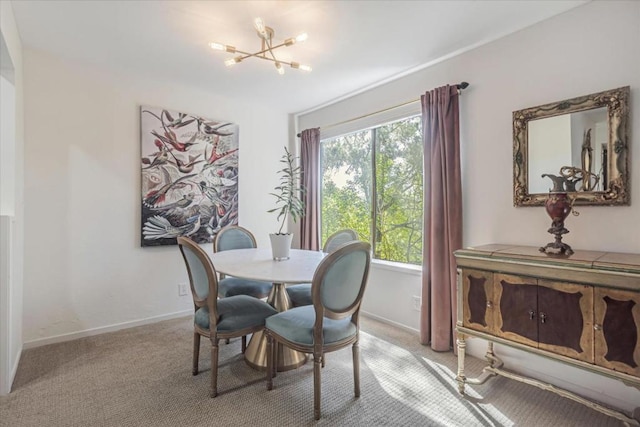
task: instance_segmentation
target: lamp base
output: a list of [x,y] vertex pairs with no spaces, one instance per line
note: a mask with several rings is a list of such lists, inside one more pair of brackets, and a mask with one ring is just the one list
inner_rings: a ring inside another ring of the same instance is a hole
[[572,255],[574,252],[571,247],[567,244],[562,242],[562,235],[570,232],[565,228],[563,222],[552,222],[552,227],[548,229],[548,233],[555,235],[555,241],[548,244],[544,246],[539,248],[539,251],[549,254],[562,255]]
[[552,242],[544,246],[539,248],[539,251],[544,253],[558,255],[564,255],[571,256],[574,252],[568,244],[560,242]]

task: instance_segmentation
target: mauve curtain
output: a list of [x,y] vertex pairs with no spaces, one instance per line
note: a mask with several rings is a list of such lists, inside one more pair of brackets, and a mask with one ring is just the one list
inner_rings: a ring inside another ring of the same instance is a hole
[[430,344],[435,351],[448,351],[452,344],[456,318],[456,267],[453,252],[462,247],[462,204],[460,166],[459,121],[459,111],[457,87],[448,85],[426,92],[421,98],[424,153],[424,209],[422,303],[420,326],[420,339],[422,344]]
[[301,165],[303,186],[306,190],[302,197],[305,207],[305,214],[301,219],[300,229],[301,227],[300,246],[302,249],[315,250],[319,250],[320,246],[319,231],[319,227],[320,213],[319,209],[320,177],[319,173],[320,163],[320,128],[313,128],[301,131]]

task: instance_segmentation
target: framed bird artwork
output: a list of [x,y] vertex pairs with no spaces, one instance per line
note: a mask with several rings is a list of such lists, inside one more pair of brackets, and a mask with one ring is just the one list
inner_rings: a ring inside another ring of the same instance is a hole
[[141,246],[175,245],[177,236],[188,236],[198,243],[211,243],[219,230],[224,226],[238,224],[238,125],[229,122],[209,119],[196,115],[153,107],[142,106],[140,110],[141,142]]

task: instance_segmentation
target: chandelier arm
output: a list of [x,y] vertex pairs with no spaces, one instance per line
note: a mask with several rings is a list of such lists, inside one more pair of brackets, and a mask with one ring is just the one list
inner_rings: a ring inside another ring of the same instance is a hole
[[[236,50],[236,52],[244,56],[239,56],[239,60],[243,60],[250,57],[253,57],[273,62],[278,62],[285,65],[292,66],[292,63],[286,61],[275,59],[270,58],[266,56],[261,56],[261,54],[265,52],[261,51],[254,53],[249,53],[238,50]],[[266,51],[269,49],[265,50]]]
[[286,65],[291,66],[291,63],[289,62],[284,61],[275,59],[267,58],[263,58],[275,63],[275,62]]
[[250,53],[236,49],[235,52],[240,54],[245,55],[242,59],[253,56],[254,57],[261,58],[265,59],[264,58],[263,56],[258,56],[270,51],[271,51],[287,45],[285,43],[281,43],[281,44],[258,51],[254,53]]
[[249,57],[255,56],[258,57],[256,52],[256,54],[254,54],[250,53],[235,49],[237,50],[234,52],[243,55],[239,58],[242,60],[245,59]]
[[272,42],[271,39],[267,41],[267,45],[269,49],[268,50],[270,54],[273,59],[271,59],[275,62],[282,62],[277,60],[274,53],[273,54],[273,49],[276,49],[271,46]]
[[259,54],[255,53],[257,54],[247,54],[244,56],[240,57],[241,61],[249,57],[254,57],[276,63],[277,62],[286,65],[291,66],[291,62],[284,61],[276,59],[273,59],[269,57],[263,56],[256,56]]
[[268,45],[269,47],[268,48],[256,53],[265,53],[265,52],[274,50],[287,45],[284,42],[282,43],[275,46],[271,46],[271,45],[269,42]]

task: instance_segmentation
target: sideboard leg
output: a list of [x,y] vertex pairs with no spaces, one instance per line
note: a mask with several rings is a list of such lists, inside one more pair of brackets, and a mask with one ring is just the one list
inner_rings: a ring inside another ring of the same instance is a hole
[[487,351],[485,355],[485,358],[489,364],[489,366],[494,367],[495,360],[495,356],[493,346],[493,342],[489,341],[488,340]]
[[503,366],[503,362],[500,358],[495,355],[494,350],[494,343],[488,340],[488,344],[487,351],[485,355],[485,359],[488,361],[489,365],[485,370],[486,371],[490,368],[499,368]]
[[491,340],[487,342],[487,351],[484,358],[488,361],[488,366],[484,367],[481,374],[475,378],[467,378],[464,374],[464,359],[466,344],[465,338],[462,334],[458,334],[463,337],[457,341],[458,345],[458,374],[457,378],[460,391],[461,386],[463,390],[459,392],[464,394],[464,388],[465,384],[478,385],[484,384],[488,379],[497,375],[495,371],[502,367],[503,363],[501,359],[495,355],[493,348],[494,344]]
[[457,345],[458,355],[458,370],[456,379],[458,383],[458,392],[464,396],[465,390],[465,386],[466,378],[464,374],[464,364],[466,345],[465,337],[462,333],[458,333]]

